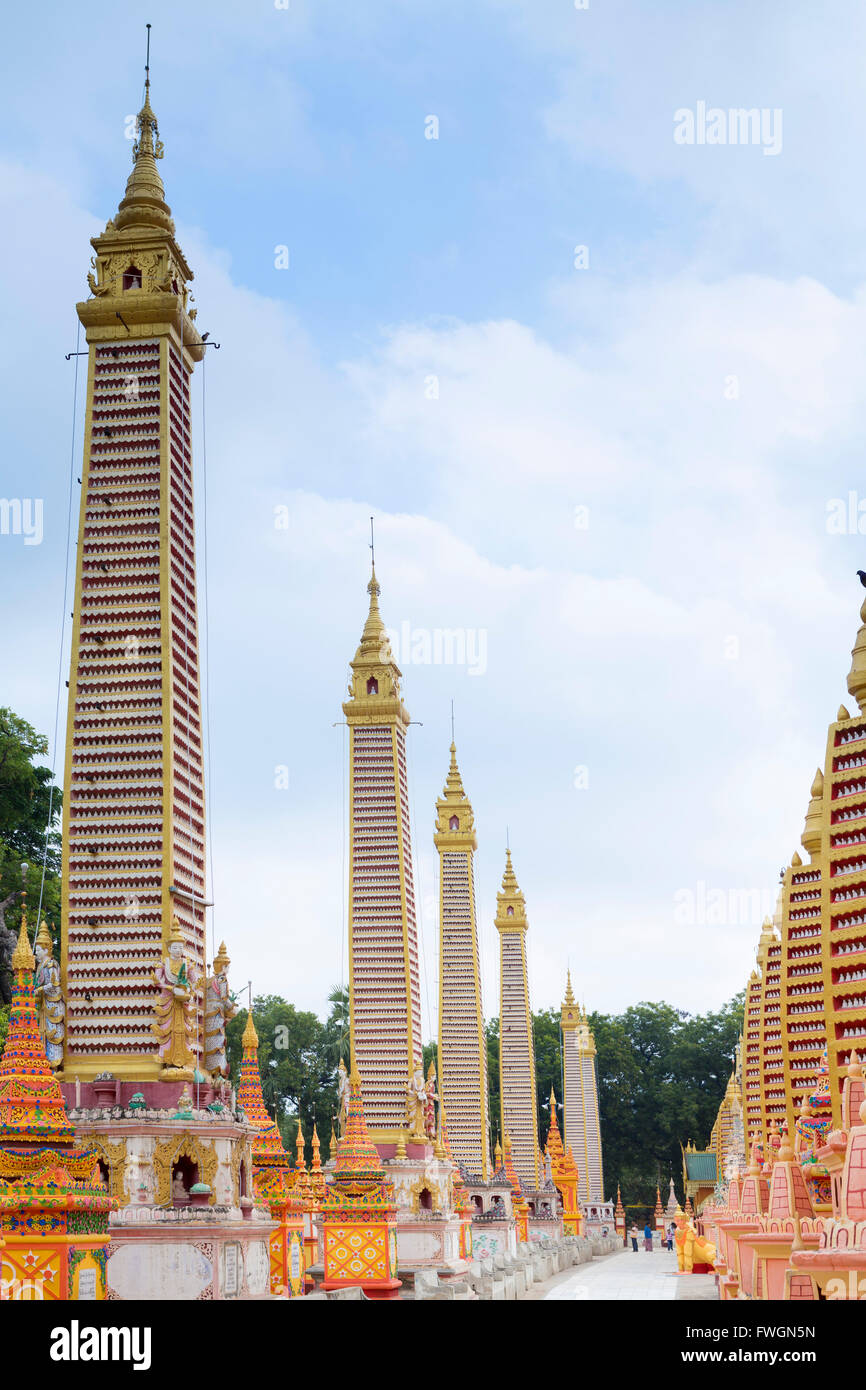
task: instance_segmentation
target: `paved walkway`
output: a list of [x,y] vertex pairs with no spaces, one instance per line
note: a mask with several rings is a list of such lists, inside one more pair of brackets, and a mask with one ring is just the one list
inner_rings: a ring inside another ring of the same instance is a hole
[[677,1276],[677,1254],[663,1250],[645,1251],[641,1242],[640,1251],[622,1250],[565,1271],[539,1289],[538,1297],[545,1300],[571,1301],[580,1300],[623,1300],[664,1301],[686,1298],[713,1299],[717,1297],[713,1275]]

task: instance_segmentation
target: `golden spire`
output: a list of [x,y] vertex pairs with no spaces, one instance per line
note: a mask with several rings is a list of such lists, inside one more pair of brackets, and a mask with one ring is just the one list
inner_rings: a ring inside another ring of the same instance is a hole
[[13,953],[11,962],[13,971],[33,971],[35,966],[35,960],[29,940],[25,908],[22,906],[21,920],[18,941]]
[[254,1024],[252,1010],[249,1010],[247,1019],[242,1036],[242,1047],[245,1049],[257,1048],[258,1044],[258,1036]]
[[456,746],[452,739],[450,747],[450,764],[442,794],[436,801],[436,821],[434,841],[437,846],[453,846],[477,848],[473,807],[465,791],[456,758]]
[[344,704],[344,714],[359,713],[357,705],[362,702],[368,705],[371,713],[384,714],[399,714],[404,724],[409,725],[409,716],[400,698],[400,679],[402,674],[393,657],[385,625],[380,613],[378,601],[381,590],[373,564],[367,590],[370,597],[369,608],[360,643],[350,664],[352,673],[349,685],[349,702]]
[[824,779],[822,771],[818,768],[812,782],[810,791],[811,799],[807,810],[804,827],[801,837],[801,843],[812,859],[819,850],[821,842],[821,830],[824,787]]
[[305,1172],[305,1143],[302,1129],[300,1113],[298,1115],[298,1127],[296,1139],[296,1167],[299,1172]]
[[854,647],[852,651],[852,663],[847,680],[847,687],[850,693],[857,701],[861,712],[866,711],[866,599],[864,599],[860,612],[861,625],[858,631]]
[[148,24],[148,60],[145,70],[146,74],[144,103],[137,117],[136,126],[137,139],[132,149],[133,169],[128,180],[125,193],[114,221],[114,230],[145,227],[167,231],[173,235],[175,230],[170,209],[165,200],[165,190],[155,162],[163,157],[163,145],[159,137],[157,119],[150,103],[149,54],[149,28]]
[[525,901],[524,896],[519,887],[513,867],[509,847],[506,851],[506,862],[501,891],[497,893],[497,910],[495,920],[497,928],[526,929],[528,925],[526,918]]
[[573,992],[570,974],[570,968],[567,971],[567,984],[564,1001],[564,1006],[569,1007],[573,1007],[576,1002]]

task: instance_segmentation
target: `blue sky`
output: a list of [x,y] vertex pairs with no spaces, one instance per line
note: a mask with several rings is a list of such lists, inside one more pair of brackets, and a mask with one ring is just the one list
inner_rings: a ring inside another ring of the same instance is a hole
[[[866,127],[861,80],[866,19],[857,5],[763,4],[600,3],[579,12],[569,0],[478,0],[474,3],[289,4],[152,4],[137,17],[104,3],[11,13],[2,60],[7,115],[0,133],[5,496],[44,499],[43,544],[0,535],[6,662],[3,701],[51,734],[61,626],[73,384],[74,301],[85,294],[91,237],[115,211],[130,167],[124,120],[141,103],[144,21],[153,22],[152,93],[166,152],[162,171],[183,247],[195,271],[199,324],[223,344],[206,365],[213,869],[216,936],[228,942],[234,977],[318,1010],[341,971],[343,829],[340,703],[366,605],[368,515],[376,512],[383,615],[390,626],[484,634],[485,666],[406,664],[419,876],[431,1028],[435,1028],[436,920],[432,804],[444,780],[454,697],[460,763],[476,812],[486,1012],[496,1012],[494,908],[507,828],[529,912],[531,979],[535,1006],[558,1004],[567,962],[587,1006],[610,1010],[649,997],[696,1009],[719,1005],[745,982],[752,960],[763,907],[798,842],[812,778],[844,689],[866,565],[862,535],[827,532],[828,503],[866,492],[863,465],[866,204],[858,174]],[[677,145],[674,112],[700,103],[781,111],[782,147]],[[717,889],[728,905],[719,924],[683,912],[682,902]],[[200,372],[195,386],[201,562],[203,517]],[[290,269],[275,269],[275,247],[286,245]],[[278,766],[289,767],[289,791],[274,786]],[[588,268],[574,268],[575,246],[588,247]]]

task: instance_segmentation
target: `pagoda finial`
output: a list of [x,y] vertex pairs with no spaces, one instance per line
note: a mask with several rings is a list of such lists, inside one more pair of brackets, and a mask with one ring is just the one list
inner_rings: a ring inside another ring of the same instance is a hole
[[[13,971],[26,971],[33,972],[35,965],[35,960],[29,939],[26,916],[26,906],[23,900],[18,941],[13,953],[11,962]],[[26,894],[22,894],[22,898],[26,900]]]
[[573,991],[570,973],[570,967],[567,971],[567,984],[564,1001],[565,1006],[574,1006],[576,1002]]
[[452,739],[450,746],[450,761],[443,792],[436,802],[436,824],[434,840],[439,848],[444,844],[455,844],[452,838],[455,834],[459,836],[461,845],[468,844],[474,849],[477,844],[473,809],[465,790],[456,757],[456,745]]
[[258,1036],[254,1024],[252,1010],[249,1010],[247,1019],[242,1036],[242,1046],[245,1050],[257,1048],[258,1044]]
[[854,647],[852,651],[852,663],[847,680],[847,685],[849,692],[857,701],[861,712],[866,711],[866,599],[864,599],[860,612],[861,625],[858,631]]
[[150,103],[149,50],[150,40],[150,25],[148,25],[144,101],[136,119],[136,140],[132,149],[133,167],[114,224],[115,230],[136,227],[156,228],[174,234],[174,224],[166,201],[163,183],[155,162],[163,157],[163,145],[159,135],[157,119]]
[[495,920],[496,928],[510,927],[519,927],[524,930],[527,926],[525,904],[525,899],[517,881],[512,862],[510,848],[506,848],[506,861],[501,890],[497,893],[497,910]]

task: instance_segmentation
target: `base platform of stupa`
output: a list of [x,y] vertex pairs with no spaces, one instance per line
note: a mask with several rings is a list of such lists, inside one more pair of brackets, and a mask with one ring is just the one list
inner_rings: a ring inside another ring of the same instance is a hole
[[465,1273],[470,1263],[460,1255],[461,1218],[453,1206],[451,1181],[454,1169],[452,1161],[436,1157],[433,1144],[410,1144],[406,1145],[406,1156],[383,1157],[388,1182],[393,1184],[397,1211],[395,1229],[397,1238],[398,1272],[434,1268],[444,1275]]
[[234,1106],[230,1087],[180,1082],[134,1084],[105,1075],[87,1083],[62,1083],[77,1141],[87,1143],[96,1153],[111,1196],[119,1204],[109,1217],[110,1240],[106,1269],[106,1297],[120,1301],[270,1299],[270,1236],[277,1224],[256,1207],[252,1196],[251,1130]]

